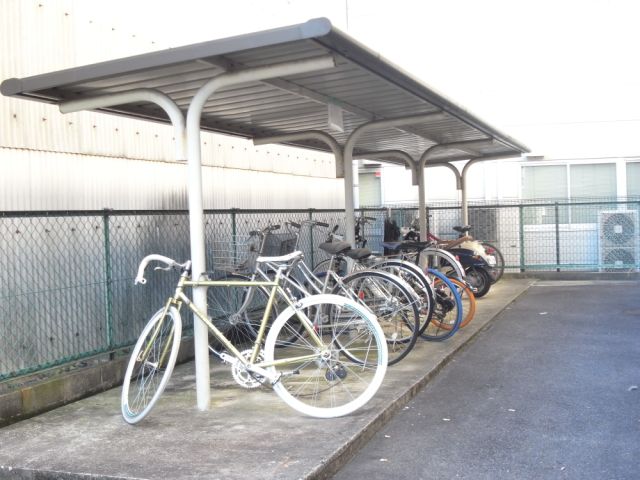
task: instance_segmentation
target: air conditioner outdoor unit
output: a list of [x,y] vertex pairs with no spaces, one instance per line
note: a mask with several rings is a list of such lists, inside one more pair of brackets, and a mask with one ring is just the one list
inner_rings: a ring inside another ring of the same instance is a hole
[[636,271],[640,265],[639,250],[640,238],[638,218],[638,212],[630,210],[619,210],[615,211],[600,211],[598,230],[599,234],[599,262],[601,271],[611,272]]

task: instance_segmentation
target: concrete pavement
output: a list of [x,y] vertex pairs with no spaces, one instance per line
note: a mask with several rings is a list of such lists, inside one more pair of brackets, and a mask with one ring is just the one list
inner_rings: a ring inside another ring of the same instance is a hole
[[168,388],[151,414],[137,426],[127,425],[120,416],[119,387],[0,429],[0,478],[54,479],[224,479],[271,478],[276,479],[329,478],[431,379],[436,373],[490,321],[533,283],[533,279],[509,279],[494,285],[488,296],[478,300],[477,316],[470,325],[445,342],[419,342],[409,356],[397,365],[390,367],[382,387],[373,399],[361,410],[347,417],[325,420],[306,417],[289,408],[268,388],[245,390],[235,384],[228,368],[212,359],[212,408],[204,413],[196,409],[194,368],[191,362],[176,367]]

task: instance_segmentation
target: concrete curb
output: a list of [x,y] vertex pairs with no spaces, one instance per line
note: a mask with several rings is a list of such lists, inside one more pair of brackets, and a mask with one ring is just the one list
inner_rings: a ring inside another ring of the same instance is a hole
[[[0,427],[6,426],[18,421],[23,420],[84,398],[106,391],[122,384],[128,361],[129,349],[126,349],[80,360],[54,368],[8,381],[3,385],[4,393],[0,393]],[[178,364],[193,359],[193,344],[187,339],[181,345]]]

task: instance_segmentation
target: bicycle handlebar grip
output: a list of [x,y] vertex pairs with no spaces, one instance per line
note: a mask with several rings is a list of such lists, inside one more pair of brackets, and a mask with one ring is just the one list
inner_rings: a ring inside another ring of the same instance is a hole
[[329,224],[324,222],[320,222],[318,221],[317,220],[316,225],[327,228],[329,227]]
[[374,222],[377,220],[375,217],[362,217],[366,220]]
[[301,224],[298,223],[293,221],[289,221],[288,223],[292,226],[298,229],[300,229],[301,228]]
[[152,254],[145,257],[141,262],[138,269],[137,275],[135,279],[134,284],[146,284],[146,279],[144,278],[144,274],[147,264],[152,261],[158,261],[164,263],[169,267],[171,267],[178,264],[170,258],[160,255],[156,254]]
[[279,230],[281,226],[278,224],[274,224],[276,225],[270,225],[265,228],[264,231],[269,232],[277,230]]

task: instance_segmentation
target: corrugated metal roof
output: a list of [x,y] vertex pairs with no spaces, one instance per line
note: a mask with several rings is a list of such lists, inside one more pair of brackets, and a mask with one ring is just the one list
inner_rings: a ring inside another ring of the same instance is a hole
[[[356,146],[354,154],[384,150],[403,150],[417,160],[427,148],[437,144],[473,140],[494,140],[491,144],[475,151],[464,150],[469,157],[492,155],[519,155],[528,151],[526,147],[477,118],[334,27],[325,19],[315,19],[302,24],[155,52],[26,78],[5,80],[0,88],[3,95],[23,97],[53,103],[144,87],[157,89],[169,95],[184,112],[197,90],[210,79],[226,71],[331,55],[335,58],[336,66],[330,69],[227,88],[213,95],[205,105],[201,121],[202,129],[250,138],[278,135],[309,130],[321,130],[331,134],[342,146],[357,127],[371,120],[389,119],[440,111],[444,114],[418,124],[383,130],[363,135]],[[167,123],[167,116],[156,104],[129,104],[102,110]],[[327,104],[337,105],[343,108],[344,133],[329,130]],[[454,150],[439,153],[431,161],[459,159],[462,151]],[[328,147],[317,141],[295,141],[293,145],[328,151]]]

